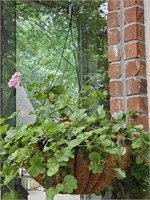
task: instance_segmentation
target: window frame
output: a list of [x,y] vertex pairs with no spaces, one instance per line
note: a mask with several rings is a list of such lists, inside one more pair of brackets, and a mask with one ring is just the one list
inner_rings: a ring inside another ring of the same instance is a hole
[[150,131],[150,18],[149,14],[150,6],[150,1],[148,0],[144,0],[144,5],[145,21],[145,37],[146,53],[146,63],[147,69],[146,67],[147,79],[147,89],[148,105],[148,114],[149,128]]

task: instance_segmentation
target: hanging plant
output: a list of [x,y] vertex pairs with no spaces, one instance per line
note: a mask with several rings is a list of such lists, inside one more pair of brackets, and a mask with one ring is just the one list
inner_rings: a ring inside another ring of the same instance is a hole
[[[128,112],[125,116],[122,111],[111,115],[106,111],[102,105],[95,104],[93,109],[87,105],[94,106],[89,103],[92,96],[96,99],[103,98],[106,94],[99,91],[91,90],[89,86],[83,87],[78,99],[69,95],[68,89],[61,85],[55,85],[51,74],[46,79],[39,83],[35,82],[27,86],[27,88],[35,99],[40,102],[38,107],[33,114],[36,115],[36,121],[28,125],[19,125],[16,127],[10,127],[7,123],[10,118],[15,117],[15,113],[8,118],[0,118],[0,131],[1,138],[0,145],[0,154],[2,157],[3,166],[0,174],[3,179],[2,185],[8,185],[13,178],[18,176],[21,168],[25,169],[24,173],[28,173],[45,188],[46,192],[47,200],[53,200],[54,196],[59,193],[78,194],[85,194],[102,192],[108,188],[111,183],[115,183],[116,180],[123,181],[134,177],[136,181],[140,182],[139,171],[131,173],[130,168],[136,168],[140,166],[141,171],[148,168],[149,135],[143,131],[143,126],[129,123],[129,119],[132,115]],[[20,82],[20,74],[14,74],[9,84],[10,87],[17,87]],[[145,184],[149,174],[145,172],[144,181],[141,185],[142,190],[147,194],[149,188]],[[11,195],[12,200],[14,193],[12,192],[4,195]],[[136,196],[140,188],[135,191]],[[83,93],[89,94],[86,97]]]

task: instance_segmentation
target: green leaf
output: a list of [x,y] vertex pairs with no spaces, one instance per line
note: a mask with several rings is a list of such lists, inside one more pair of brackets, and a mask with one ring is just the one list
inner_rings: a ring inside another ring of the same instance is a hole
[[120,137],[122,138],[117,138],[117,143],[118,147],[122,147],[123,146],[125,142],[124,143],[125,139],[125,138]]
[[6,154],[7,154],[7,152],[1,145],[0,143],[0,155],[2,155],[2,156]]
[[77,180],[73,177],[75,176],[70,175],[66,175],[68,176],[65,176],[63,184],[63,192],[66,193],[72,193],[73,191],[73,190],[77,189]]
[[57,109],[61,109],[67,106],[69,102],[69,97],[70,96],[61,94],[60,96],[59,94],[58,100],[57,100],[55,105],[57,106]]
[[63,184],[57,184],[56,188],[55,189],[57,193],[59,193],[63,190],[64,186]]
[[119,155],[121,156],[125,155],[126,151],[126,148],[125,147],[121,147],[120,149],[119,147]]
[[110,147],[110,149],[108,146],[106,149],[105,147],[105,152],[108,152],[110,154],[118,154],[119,152],[118,148],[114,148]]
[[99,118],[99,119],[103,119],[106,115],[106,111],[105,113],[103,106],[99,106],[97,110]]
[[9,150],[9,154],[11,157],[11,153],[12,154],[17,150],[19,150],[18,153],[19,156],[19,151],[22,149],[18,149],[18,145],[21,143],[18,141],[13,144],[11,144],[11,146]]
[[143,157],[145,156],[137,155],[136,160],[136,162],[138,165],[144,162],[145,158]]
[[14,177],[18,176],[18,166],[16,166],[8,164],[3,164],[1,175],[2,176],[4,177],[3,183],[6,185],[8,185],[8,184]]
[[57,173],[59,169],[59,165],[57,161],[53,159],[48,159],[47,167],[48,169],[47,174],[48,176],[52,176]]
[[112,132],[115,133],[119,131],[122,127],[120,124],[115,124],[112,128]]
[[144,143],[149,146],[150,146],[150,134],[148,133],[140,133],[141,139],[143,142]]
[[77,139],[79,138],[72,140],[71,140],[68,145],[68,147],[73,148],[79,145],[82,141],[82,139]]
[[108,146],[112,146],[113,142],[111,141],[112,140],[106,139],[101,142],[103,144],[101,145]]
[[12,174],[7,174],[3,182],[5,185],[8,185],[13,178],[14,178],[14,175]]
[[1,135],[5,134],[8,128],[8,125],[6,124],[2,125],[4,126],[0,126],[0,135]]
[[[82,130],[86,129],[85,128],[85,126],[81,126],[77,127],[74,127],[73,131],[72,129],[73,135],[79,135],[79,134],[82,135],[83,134],[85,133],[83,133],[82,132]],[[82,133],[81,134],[80,133],[81,133]]]
[[65,90],[64,85],[56,85],[58,84],[54,85],[51,89],[52,93],[56,94],[58,96],[64,93]]
[[29,131],[26,131],[26,135],[23,136],[25,137],[22,137],[21,142],[23,143],[27,141],[31,138],[33,138],[34,134],[34,131],[30,130],[32,131],[27,132]]
[[102,135],[98,138],[102,141],[105,140],[107,137],[107,135]]
[[9,142],[6,143],[6,141],[3,146],[5,149],[10,148],[11,144],[11,141]]
[[8,130],[7,133],[6,138],[5,136],[5,141],[11,141],[14,137],[15,139],[16,134],[16,130],[15,130],[12,128]]
[[34,155],[30,160],[31,167],[29,169],[30,174],[34,177],[38,176],[39,174],[43,174],[45,171],[45,164],[43,162],[43,157],[42,157],[38,154]]
[[42,100],[47,98],[47,94],[43,93],[45,92],[37,91],[39,92],[35,92],[33,95],[33,97],[34,97],[39,100]]
[[67,148],[60,148],[62,149],[55,154],[58,162],[62,162],[65,161],[65,162],[69,161],[69,159],[74,157],[74,155],[71,149],[69,147]]
[[89,85],[84,85],[81,92],[85,92],[84,93],[90,90],[91,88],[91,86]]
[[0,124],[3,124],[4,123],[6,119],[4,118],[0,118]]
[[19,149],[18,149],[13,153],[9,156],[10,161],[11,160],[14,160],[19,154]]
[[141,130],[143,130],[144,126],[141,124],[137,125],[134,127]]
[[13,112],[7,119],[11,119],[16,117],[18,115],[19,111],[15,111],[17,112]]
[[89,158],[91,161],[89,168],[92,172],[94,174],[98,173],[102,173],[103,169],[103,161],[100,155],[100,153],[96,152],[92,152],[89,154]]
[[78,139],[83,141],[87,139],[91,136],[93,135],[93,131],[88,131],[90,132],[85,132],[79,135],[78,134]]
[[18,199],[18,195],[16,191],[11,190],[10,192],[5,192],[2,197],[2,200],[14,200]]
[[91,152],[89,155],[89,159],[92,161],[99,161],[100,159],[100,153],[96,152]]
[[90,123],[95,123],[93,122],[97,121],[97,117],[93,115],[87,117],[87,122]]
[[105,99],[108,95],[108,91],[106,89],[103,93],[103,94],[105,97]]
[[112,115],[113,118],[117,120],[119,120],[123,118],[123,112],[121,111],[117,112],[114,112]]
[[115,169],[117,179],[122,180],[125,178],[126,178],[126,176],[125,171],[119,168],[115,168],[114,171]]
[[139,148],[142,144],[142,142],[140,138],[139,138],[134,142],[132,143],[131,147],[134,149]]
[[108,135],[110,127],[111,126],[105,126],[95,129],[92,130],[92,131],[97,134],[103,134],[103,133],[106,135],[101,135],[100,137],[99,136],[100,140],[104,140],[102,139],[101,138],[104,137],[106,138],[107,137],[106,132]]
[[85,116],[87,116],[86,112],[85,114],[86,109],[78,109],[77,111],[73,113],[70,117],[70,120],[74,122],[82,120]]
[[58,194],[56,191],[54,187],[50,187],[50,188],[46,190],[46,200],[53,200],[55,195]]
[[102,163],[97,163],[96,161],[92,161],[94,162],[91,162],[89,166],[89,170],[91,170],[93,174],[99,173],[99,174],[103,172],[104,168]]

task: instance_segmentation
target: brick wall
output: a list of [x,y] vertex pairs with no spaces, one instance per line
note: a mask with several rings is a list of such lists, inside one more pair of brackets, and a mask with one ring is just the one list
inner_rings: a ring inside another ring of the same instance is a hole
[[144,0],[108,0],[108,38],[108,53],[109,67],[110,89],[110,106],[111,112],[119,111],[121,110],[125,112],[132,110],[137,110],[139,114],[135,119],[135,123],[140,123],[144,124],[145,130],[148,130],[148,109],[147,90],[146,69],[145,46],[145,38],[144,15]]

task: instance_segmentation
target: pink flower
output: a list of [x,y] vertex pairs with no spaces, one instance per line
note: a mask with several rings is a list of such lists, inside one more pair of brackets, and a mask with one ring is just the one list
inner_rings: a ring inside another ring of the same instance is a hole
[[17,88],[20,84],[20,79],[21,73],[19,72],[15,72],[12,76],[8,83],[8,85],[10,88],[13,87]]
[[12,78],[20,78],[21,74],[20,72],[15,72],[12,76]]

